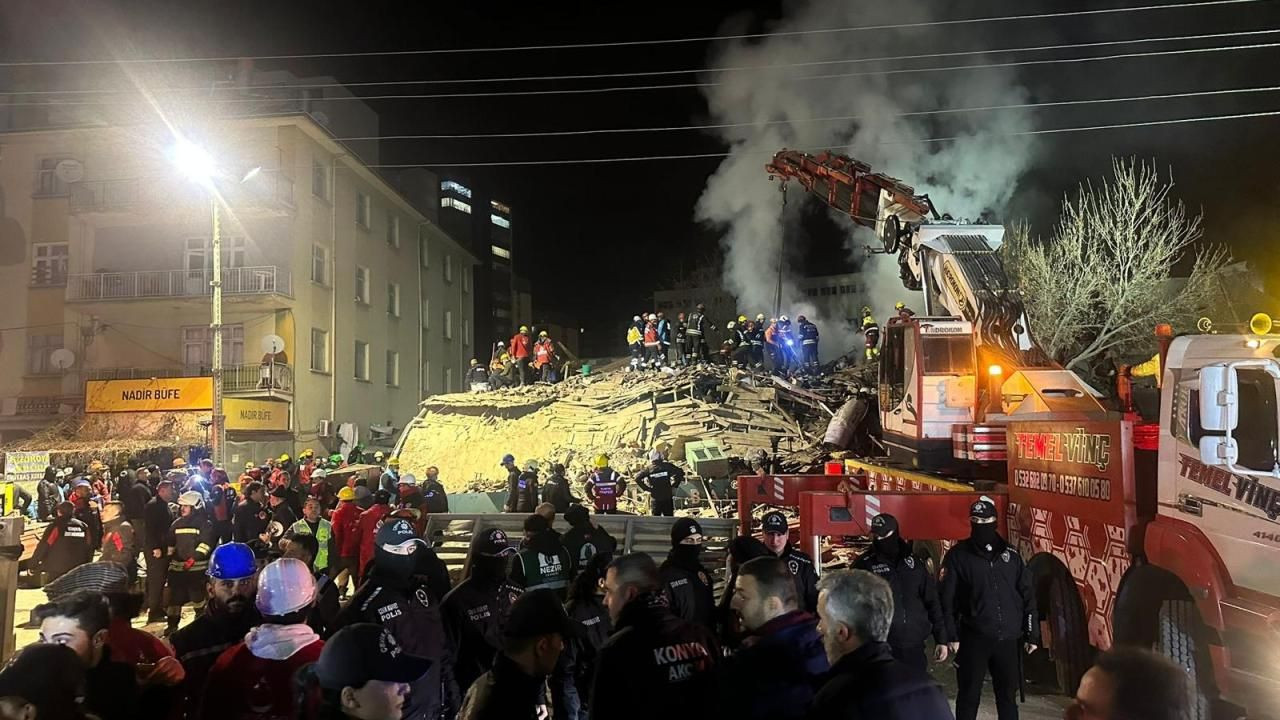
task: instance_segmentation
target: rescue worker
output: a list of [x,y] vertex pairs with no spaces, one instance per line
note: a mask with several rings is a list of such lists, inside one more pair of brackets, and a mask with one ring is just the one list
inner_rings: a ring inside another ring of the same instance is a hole
[[439,471],[436,466],[429,466],[426,471],[426,475],[422,485],[421,491],[423,499],[423,511],[430,514],[441,514],[449,512],[449,502],[447,492],[438,479]]
[[512,604],[522,591],[508,580],[508,560],[517,552],[501,529],[489,528],[474,536],[466,565],[466,577],[444,597],[442,609],[444,623],[457,647],[455,674],[459,687],[469,687],[478,677],[491,668],[495,655],[500,651],[505,623]]
[[92,488],[90,482],[84,478],[78,478],[72,482],[72,495],[68,498],[73,504],[75,517],[84,523],[88,531],[88,539],[92,547],[96,548],[100,546],[102,538],[102,522],[97,503],[92,494]]
[[896,660],[927,673],[928,665],[923,643],[931,632],[936,644],[935,661],[941,663],[948,658],[947,636],[935,579],[924,563],[913,556],[911,545],[899,535],[897,518],[889,514],[879,514],[871,519],[872,545],[854,563],[853,568],[869,571],[888,582],[894,597],[892,624],[886,639]]
[[674,503],[673,492],[685,479],[683,471],[665,459],[661,450],[655,449],[650,452],[650,466],[637,474],[634,479],[637,485],[650,494],[652,516],[674,516]]
[[57,506],[55,519],[47,526],[34,552],[33,561],[40,570],[41,585],[45,585],[55,580],[76,567],[91,561],[94,549],[90,543],[88,529],[84,522],[74,517],[74,506],[69,502],[63,502]]
[[681,517],[673,525],[671,531],[672,548],[659,570],[663,590],[669,599],[671,612],[683,620],[713,631],[715,626],[715,605],[712,575],[702,564],[700,557],[705,540],[699,524],[693,517]]
[[1017,720],[1016,694],[1019,686],[1021,651],[1033,652],[1039,644],[1036,599],[1032,589],[1031,576],[1017,551],[998,534],[995,504],[984,497],[974,502],[970,509],[971,535],[948,550],[942,562],[940,597],[951,652],[956,654],[957,679],[956,720],[975,720],[979,706],[984,677],[990,669],[999,720]]
[[379,487],[394,495],[398,492],[400,462],[398,457],[392,457],[387,462],[387,464],[379,478]]
[[684,367],[687,363],[687,323],[684,311],[677,314],[674,342],[676,350],[676,363],[678,367]]
[[176,499],[176,493],[172,481],[164,477],[157,482],[155,497],[146,504],[145,509],[146,524],[143,542],[146,564],[146,600],[148,612],[147,623],[162,622],[166,620],[165,607],[163,598],[167,577],[168,562],[167,551],[167,537],[174,518],[170,503]]
[[188,624],[175,631],[169,638],[175,654],[185,670],[185,677],[181,689],[185,699],[197,705],[202,702],[209,670],[222,652],[241,641],[249,630],[262,622],[255,601],[257,590],[257,564],[253,550],[246,544],[234,542],[217,547],[210,556],[205,589],[207,600],[203,611]]
[[538,502],[537,483],[536,472],[522,472],[516,465],[514,455],[508,454],[503,457],[501,466],[507,470],[508,476],[508,497],[504,505],[503,512],[509,512],[528,513],[533,511]]
[[212,472],[212,480],[207,504],[217,543],[231,542],[233,533],[233,526],[232,517],[238,500],[236,492],[229,484],[229,477],[223,468],[215,467]]
[[603,514],[612,514],[617,512],[617,500],[625,492],[625,480],[616,472],[609,467],[609,459],[607,455],[601,454],[595,458],[593,471],[589,475],[585,484],[585,493],[592,501],[595,507],[595,512]]
[[420,490],[416,476],[410,473],[400,475],[397,487],[397,508],[407,508],[418,511],[420,515],[424,499]]
[[783,315],[778,318],[777,329],[775,333],[775,340],[779,350],[780,368],[784,373],[798,366],[798,360],[795,335],[789,316]]
[[687,357],[690,362],[710,363],[710,352],[707,344],[706,333],[715,328],[705,318],[705,304],[699,303],[696,307],[695,311],[688,316],[686,331],[686,337],[688,341]]
[[762,541],[772,554],[782,560],[791,572],[796,586],[798,607],[806,612],[815,613],[817,605],[817,575],[812,558],[789,542],[789,528],[786,516],[779,511],[770,511],[762,517]]
[[731,359],[730,364],[741,367],[749,366],[750,348],[750,342],[747,337],[745,327],[737,321],[731,321],[725,326],[730,336],[722,343],[728,347]]
[[551,504],[557,513],[564,514],[572,504],[581,503],[580,499],[573,496],[568,480],[565,475],[566,469],[562,463],[554,463],[552,467],[552,473],[542,485],[542,502]]
[[525,590],[552,589],[563,599],[571,579],[572,559],[561,541],[560,534],[553,529],[545,517],[532,513],[525,519],[524,526],[527,543],[517,554],[510,571],[510,580],[512,584]]
[[333,564],[333,576],[341,597],[346,597],[349,584],[354,576],[358,582],[358,571],[359,541],[358,526],[361,509],[356,503],[355,490],[344,485],[337,493],[338,503],[330,518],[337,557]]
[[301,561],[306,565],[314,580],[315,586],[315,599],[305,615],[305,624],[322,638],[327,638],[337,631],[336,621],[341,605],[338,588],[330,575],[314,566],[319,549],[315,535],[301,534],[291,540],[283,556]]
[[516,371],[519,377],[519,384],[523,387],[529,380],[529,364],[531,353],[531,341],[528,326],[521,325],[517,333],[511,339],[509,345],[509,353],[515,366]]
[[487,368],[479,364],[478,359],[472,357],[466,376],[466,382],[471,391],[476,392],[486,391],[490,389],[489,384],[489,372]]
[[357,526],[357,532],[359,536],[359,547],[357,581],[357,587],[365,580],[370,564],[374,558],[376,545],[376,532],[386,516],[391,512],[390,500],[392,496],[385,490],[379,490],[373,493],[373,504],[361,513]]
[[658,569],[648,554],[632,553],[614,560],[607,569],[604,584],[604,602],[615,632],[600,649],[590,700],[590,719],[595,720],[651,720],[655,718],[705,718],[714,716],[714,672],[721,652],[708,628],[687,622],[672,614],[664,597]]
[[895,310],[897,311],[899,319],[904,320],[908,320],[915,316],[914,311],[909,308],[902,302],[897,302],[895,305]]
[[171,635],[179,626],[182,605],[191,604],[197,612],[201,611],[206,599],[205,579],[209,557],[217,543],[212,524],[205,513],[203,497],[196,491],[186,491],[178,498],[179,516],[170,526],[166,540],[169,560],[168,575],[167,628],[165,636]]
[[803,364],[806,369],[816,370],[819,363],[819,355],[818,351],[819,335],[818,327],[801,314],[797,319]]
[[660,345],[659,354],[661,362],[661,366],[665,367],[669,365],[670,361],[669,351],[672,343],[671,330],[670,322],[666,319],[663,311],[656,312],[658,337]]
[[591,519],[587,509],[579,505],[573,505],[564,514],[564,518],[571,528],[562,535],[561,541],[569,553],[574,565],[574,573],[580,572],[596,555],[607,555],[610,561],[617,547],[617,540]]
[[781,356],[781,352],[779,348],[778,325],[776,318],[771,318],[763,334],[763,337],[769,357],[770,370],[774,373],[778,372],[782,365]]
[[538,340],[534,346],[535,367],[539,369],[539,377],[541,382],[552,383],[559,381],[556,371],[556,354],[554,344],[546,331],[540,331]]
[[629,365],[629,371],[634,371],[639,369],[643,361],[643,329],[640,316],[638,315],[633,317],[633,323],[628,328],[626,334],[626,341],[631,358]]
[[454,660],[451,642],[444,627],[441,611],[442,596],[435,595],[423,578],[415,573],[419,566],[418,553],[433,553],[407,519],[393,519],[378,528],[375,539],[374,557],[370,567],[368,579],[343,610],[336,623],[339,628],[356,623],[373,622],[385,628],[409,655],[425,658],[431,662],[431,669],[413,684],[401,716],[407,720],[434,720],[440,717],[451,717],[459,706],[459,691],[454,675]]
[[205,717],[240,720],[297,717],[299,698],[291,691],[294,675],[303,667],[318,660],[325,642],[304,623],[316,595],[314,579],[304,563],[294,558],[283,558],[269,564],[262,570],[255,601],[263,622],[247,634],[242,641],[224,651],[209,670],[206,693],[200,710]]
[[657,318],[655,314],[650,314],[643,330],[644,362],[645,366],[651,369],[658,369],[661,364],[659,360],[661,345],[657,327]]
[[475,682],[467,693],[458,720],[535,720],[548,716],[543,694],[547,678],[557,666],[573,627],[558,597],[550,591],[539,590],[523,594],[513,605],[504,635],[502,652],[497,655],[491,668]]
[[871,362],[877,359],[879,355],[879,327],[872,314],[872,309],[868,306],[864,306],[862,310],[862,315],[861,330],[865,338],[865,358],[867,362]]
[[268,496],[268,503],[270,514],[270,519],[267,529],[268,536],[267,543],[267,553],[281,550],[280,542],[286,530],[299,520],[290,503],[294,493],[285,486],[281,485],[274,488]]
[[317,498],[311,497],[304,503],[303,518],[297,521],[286,530],[283,538],[285,542],[291,541],[298,535],[311,535],[316,539],[318,547],[313,561],[314,569],[321,572],[327,572],[330,567],[330,559],[336,559],[337,554],[333,526],[331,522],[321,517],[321,504]]
[[720,668],[718,687],[720,717],[744,720],[802,720],[808,711],[817,683],[829,668],[821,636],[816,630],[817,618],[798,608],[792,573],[783,561],[776,558],[763,557],[748,561],[740,567],[731,602],[732,608],[741,617],[743,628],[752,634],[754,641],[729,657]]
[[762,313],[756,316],[755,320],[748,323],[747,335],[751,346],[750,356],[752,367],[757,368],[762,368],[764,364],[764,348],[765,344],[764,333],[764,317]]
[[104,531],[99,560],[118,564],[128,572],[131,568],[130,583],[136,573],[137,538],[134,527],[123,515],[123,505],[119,502],[109,502],[104,505],[102,512]]
[[264,557],[271,542],[270,536],[267,532],[270,516],[263,504],[266,498],[265,488],[261,482],[252,481],[242,487],[243,499],[237,504],[232,521],[232,541],[238,543],[242,543],[251,548],[257,557]]

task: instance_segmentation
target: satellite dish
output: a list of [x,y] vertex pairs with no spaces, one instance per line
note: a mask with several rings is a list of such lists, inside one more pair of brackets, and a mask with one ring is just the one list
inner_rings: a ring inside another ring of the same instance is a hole
[[261,345],[263,352],[267,354],[277,354],[283,351],[285,347],[285,342],[280,336],[273,334],[269,334],[262,338]]
[[60,348],[53,351],[50,355],[50,360],[53,366],[60,370],[65,370],[73,366],[75,361],[75,355],[73,351],[64,348]]
[[74,183],[82,181],[84,177],[84,170],[83,163],[77,160],[71,159],[64,159],[56,163],[54,170],[56,178],[65,183]]

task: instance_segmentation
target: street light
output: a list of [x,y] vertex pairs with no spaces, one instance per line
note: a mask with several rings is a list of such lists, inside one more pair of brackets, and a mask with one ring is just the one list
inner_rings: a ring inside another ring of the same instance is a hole
[[[222,466],[225,443],[225,418],[223,408],[222,282],[220,222],[220,198],[214,183],[217,172],[217,166],[212,156],[201,147],[180,136],[171,151],[171,159],[175,166],[192,181],[198,183],[208,191],[211,202],[212,232],[211,250],[212,256],[212,317],[210,326],[213,336],[212,362],[213,398],[211,443],[212,447],[212,460],[216,466]],[[244,174],[240,182],[245,183],[260,173],[261,167],[254,167]]]

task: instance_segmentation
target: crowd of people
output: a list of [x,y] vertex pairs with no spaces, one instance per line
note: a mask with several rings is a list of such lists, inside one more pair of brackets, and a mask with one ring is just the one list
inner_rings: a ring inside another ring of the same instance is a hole
[[798,316],[794,324],[787,315],[767,319],[762,313],[752,319],[743,314],[724,324],[725,338],[714,349],[709,335],[718,328],[707,316],[705,305],[699,303],[691,313],[679,312],[674,322],[668,320],[662,311],[636,314],[626,329],[626,341],[631,357],[629,369],[639,370],[713,363],[744,368],[767,369],[781,375],[802,372],[815,373],[819,367],[819,329],[803,315]]
[[[105,467],[71,481],[72,492],[41,541],[39,569],[49,601],[35,610],[41,642],[24,649],[0,673],[0,719],[122,718],[266,720],[300,718],[516,720],[537,718],[615,720],[680,716],[768,720],[849,718],[974,719],[989,670],[1000,720],[1016,719],[1019,657],[1040,643],[1028,570],[996,530],[995,505],[982,498],[970,508],[971,535],[946,553],[939,582],[915,555],[891,514],[872,518],[872,544],[851,569],[819,573],[814,560],[791,542],[790,520],[777,510],[760,518],[760,535],[732,538],[725,591],[717,598],[703,527],[696,517],[674,519],[666,557],[629,552],[595,518],[615,510],[624,480],[599,457],[585,487],[595,514],[574,497],[560,467],[539,488],[535,469],[502,458],[514,486],[506,511],[524,515],[522,538],[480,524],[457,583],[423,532],[427,516],[449,510],[433,468],[421,484],[390,458],[376,482],[340,482],[335,492],[311,452],[244,471],[237,484],[206,460],[189,469],[180,461],[162,475],[151,467],[122,471],[111,484]],[[1087,673],[1067,718],[1174,720],[1187,704],[1186,673],[1152,652],[1115,649]],[[637,482],[651,488],[655,514],[671,514],[656,488],[675,486],[683,477],[658,454]],[[954,656],[959,690],[954,711],[927,669]],[[165,620],[167,642],[131,625],[146,607],[150,620]],[[197,607],[195,619],[180,626],[180,608],[188,603]],[[139,555],[145,555],[146,582],[138,583]]]
[[562,379],[562,360],[553,341],[546,330],[539,331],[536,340],[532,337],[528,326],[521,325],[509,341],[499,341],[494,345],[489,364],[485,365],[472,358],[466,378],[466,386],[473,391],[494,390],[506,387],[522,386],[536,382],[555,383]]

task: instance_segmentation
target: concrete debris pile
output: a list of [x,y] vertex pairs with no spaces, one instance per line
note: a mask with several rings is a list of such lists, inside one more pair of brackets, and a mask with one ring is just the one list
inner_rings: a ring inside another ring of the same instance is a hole
[[506,475],[499,465],[504,454],[511,453],[522,467],[528,459],[538,461],[541,476],[546,477],[552,463],[565,463],[570,480],[582,480],[597,454],[608,454],[612,468],[629,477],[646,465],[651,448],[664,449],[671,461],[683,466],[687,441],[715,441],[729,458],[730,475],[747,471],[747,459],[804,451],[821,438],[803,430],[795,417],[776,403],[777,387],[767,377],[719,367],[699,367],[672,371],[633,373],[612,371],[586,377],[573,377],[560,384],[433,396],[422,403],[420,414],[406,427],[399,452],[402,470],[419,475],[431,464],[440,468],[440,477],[449,492],[505,490]]

